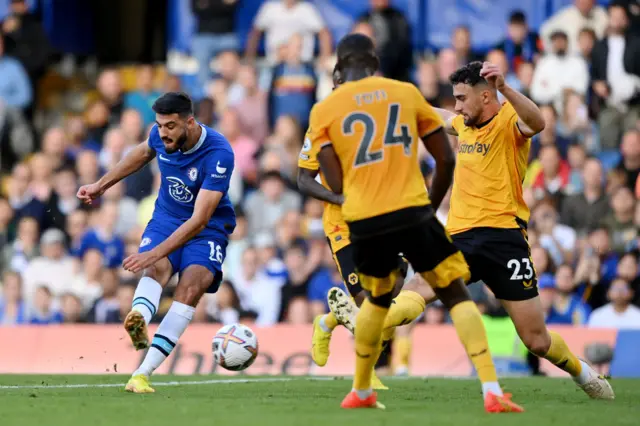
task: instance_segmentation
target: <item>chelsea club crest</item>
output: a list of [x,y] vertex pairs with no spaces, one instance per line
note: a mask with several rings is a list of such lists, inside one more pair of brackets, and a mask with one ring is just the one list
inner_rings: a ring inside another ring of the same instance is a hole
[[195,167],[190,169],[189,170],[188,175],[190,180],[195,182],[197,179],[198,175],[198,171]]

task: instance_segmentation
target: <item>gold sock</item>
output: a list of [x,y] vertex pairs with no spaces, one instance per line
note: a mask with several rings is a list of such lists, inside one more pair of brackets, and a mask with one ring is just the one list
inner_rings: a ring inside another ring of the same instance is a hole
[[454,306],[450,311],[450,315],[460,340],[475,367],[479,378],[482,383],[498,381],[494,364],[492,360],[488,344],[486,332],[481,316],[476,304],[471,301],[465,301]]
[[582,371],[582,366],[579,359],[571,352],[563,338],[557,333],[552,331],[548,331],[551,337],[551,344],[548,351],[543,357],[548,360],[559,368],[567,372],[572,376],[578,376]]
[[393,301],[386,318],[384,326],[385,330],[391,327],[395,327],[408,324],[414,321],[418,316],[424,312],[425,306],[424,298],[416,292],[408,290],[402,290]]
[[328,312],[324,317],[324,323],[326,327],[330,330],[334,330],[337,326],[338,322],[333,312]]
[[382,330],[384,322],[388,309],[375,305],[368,300],[364,300],[356,319],[355,338],[356,364],[354,377],[353,388],[357,390],[366,390],[371,388],[371,374],[380,352]]
[[400,336],[395,339],[393,343],[393,352],[397,358],[397,365],[404,366],[409,366],[410,362],[410,358],[412,346],[412,339],[408,336]]

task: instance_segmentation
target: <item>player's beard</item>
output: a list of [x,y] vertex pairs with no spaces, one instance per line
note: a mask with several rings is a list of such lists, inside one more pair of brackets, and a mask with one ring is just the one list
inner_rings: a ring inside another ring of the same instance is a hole
[[187,141],[188,137],[187,129],[185,128],[182,135],[176,140],[176,147],[171,149],[167,149],[165,145],[165,151],[169,154],[175,153],[183,147]]

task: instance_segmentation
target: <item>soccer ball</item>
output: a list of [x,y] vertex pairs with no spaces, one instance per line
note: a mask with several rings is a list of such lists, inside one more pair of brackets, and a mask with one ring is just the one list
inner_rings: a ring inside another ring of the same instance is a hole
[[248,327],[237,323],[224,326],[217,332],[213,339],[212,346],[213,354],[215,362],[225,369],[233,371],[240,371],[249,367],[256,359],[258,352],[258,344],[257,337],[253,331]]

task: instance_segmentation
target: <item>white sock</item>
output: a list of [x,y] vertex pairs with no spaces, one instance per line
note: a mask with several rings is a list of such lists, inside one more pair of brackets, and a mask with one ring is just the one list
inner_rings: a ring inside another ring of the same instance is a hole
[[579,375],[574,377],[573,378],[575,382],[581,385],[585,384],[589,381],[591,368],[587,363],[581,360],[580,361],[582,368],[582,369]]
[[369,397],[372,393],[373,392],[371,388],[370,389],[364,390],[360,390],[352,389],[352,391],[356,392],[357,396],[362,400],[363,400]]
[[160,324],[156,333],[153,338],[152,343],[141,365],[132,375],[142,374],[149,376],[156,370],[169,355],[186,329],[188,325],[194,316],[195,308],[179,302],[174,301],[171,306],[167,314]]
[[486,383],[482,383],[482,385],[483,397],[486,398],[488,392],[490,392],[497,396],[503,396],[503,393],[501,388],[498,382],[484,382]]
[[132,303],[132,310],[140,312],[143,316],[147,325],[156,314],[162,291],[162,286],[155,280],[149,277],[142,277],[139,282],[134,294],[134,297]]
[[327,314],[323,315],[319,321],[320,328],[325,332],[331,332],[331,329],[327,326],[325,321]]

